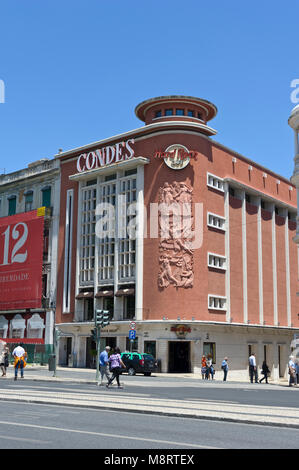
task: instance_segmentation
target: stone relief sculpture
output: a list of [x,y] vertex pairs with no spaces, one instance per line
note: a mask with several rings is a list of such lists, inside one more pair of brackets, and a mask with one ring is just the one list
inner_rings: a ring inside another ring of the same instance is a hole
[[192,215],[192,195],[193,189],[186,184],[175,182],[172,185],[166,182],[163,187],[159,189],[159,227],[160,231],[159,260],[160,268],[158,278],[158,284],[160,288],[166,288],[171,285],[184,288],[193,287],[193,283],[194,277],[193,270],[192,229],[193,220]]

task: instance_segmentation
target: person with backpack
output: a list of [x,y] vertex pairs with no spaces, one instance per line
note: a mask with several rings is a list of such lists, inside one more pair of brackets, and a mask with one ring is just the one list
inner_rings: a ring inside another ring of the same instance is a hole
[[116,377],[117,384],[119,389],[123,388],[120,384],[119,377],[121,373],[121,369],[123,366],[124,370],[126,367],[124,363],[121,359],[120,353],[120,349],[116,346],[114,353],[110,355],[109,360],[110,365],[110,369],[112,373],[112,377],[109,380],[106,386],[108,389],[111,384]]
[[228,359],[226,356],[222,362],[221,369],[222,369],[224,374],[223,379],[223,381],[226,381],[227,377],[228,369],[229,369],[228,364]]

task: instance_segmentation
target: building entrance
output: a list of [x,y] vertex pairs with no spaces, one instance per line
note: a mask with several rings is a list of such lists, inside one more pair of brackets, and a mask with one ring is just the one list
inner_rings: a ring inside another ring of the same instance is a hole
[[169,358],[168,371],[171,373],[190,373],[190,342],[173,341],[175,342],[169,342]]

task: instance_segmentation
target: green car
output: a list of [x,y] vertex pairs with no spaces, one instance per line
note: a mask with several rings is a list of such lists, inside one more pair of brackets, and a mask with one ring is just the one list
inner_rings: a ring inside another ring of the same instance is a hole
[[126,352],[121,353],[121,358],[126,366],[126,371],[129,375],[133,376],[137,373],[141,373],[146,376],[150,376],[152,372],[157,371],[157,362],[153,356],[145,353],[143,354],[136,352]]

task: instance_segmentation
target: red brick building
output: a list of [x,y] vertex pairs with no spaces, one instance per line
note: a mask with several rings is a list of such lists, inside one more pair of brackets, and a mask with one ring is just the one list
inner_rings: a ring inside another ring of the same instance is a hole
[[[254,351],[260,365],[266,356],[274,379],[284,375],[291,341],[299,326],[297,297],[298,251],[292,240],[296,232],[296,188],[289,181],[212,139],[216,132],[208,123],[217,113],[216,107],[206,100],[185,96],[165,96],[144,101],[135,108],[136,116],[146,123],[140,128],[62,153],[58,156],[61,163],[61,192],[56,321],[69,337],[61,340],[60,363],[67,363],[70,353],[77,366],[89,366],[92,361],[90,333],[95,308],[110,309],[114,321],[102,332],[102,344],[118,345],[123,350],[129,347],[128,336],[130,320],[137,323],[137,338],[133,346],[141,352],[148,351],[161,359],[162,371],[177,372],[200,371],[202,354],[211,354],[218,370],[224,355],[229,357],[231,376],[247,379],[248,355]],[[163,218],[163,210],[172,204],[180,211],[181,220],[191,220],[189,230],[183,225],[175,229],[173,212],[169,212],[168,225]],[[137,231],[137,238],[132,237],[129,228]]]

